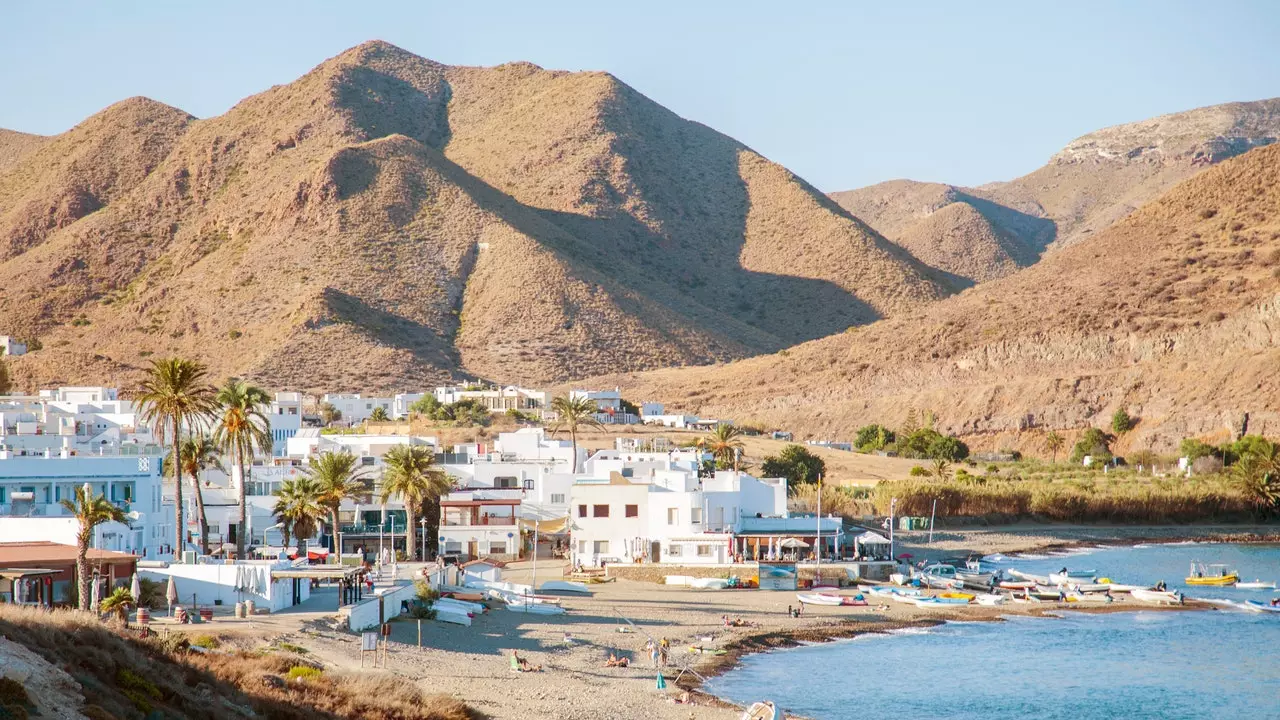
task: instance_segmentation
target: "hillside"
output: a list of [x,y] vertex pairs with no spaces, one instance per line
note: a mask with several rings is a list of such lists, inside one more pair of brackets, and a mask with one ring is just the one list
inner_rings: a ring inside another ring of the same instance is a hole
[[281,388],[390,390],[473,376],[533,383],[604,372],[714,362],[769,352],[930,303],[950,292],[944,276],[928,269],[785,169],[707,127],[682,119],[607,74],[546,71],[525,62],[485,68],[443,66],[382,42],[370,42],[330,59],[296,81],[247,98],[221,116],[201,120],[142,98],[119,103],[56,138],[0,135],[0,222],[0,333],[37,338],[44,349],[13,362],[20,387],[63,381],[130,385],[150,357],[177,354],[205,359],[216,375],[238,374]]
[[1211,165],[1280,139],[1280,100],[1276,99],[1212,106],[1103,129],[1072,141],[1040,168],[1015,180],[972,188],[897,180],[831,195],[839,204],[929,265],[976,283],[1002,276],[1035,262],[1048,246],[1065,247],[1110,226],[1181,181]]
[[1108,229],[1050,254],[1029,269],[976,287],[922,310],[767,356],[715,367],[608,376],[601,381],[622,385],[628,398],[665,400],[674,408],[779,425],[807,436],[846,438],[859,426],[868,422],[901,423],[910,407],[935,411],[941,428],[967,436],[980,446],[1021,446],[1041,452],[1038,439],[1044,430],[1107,426],[1111,413],[1121,405],[1142,421],[1125,442],[1131,448],[1171,449],[1186,435],[1225,436],[1246,426],[1253,432],[1280,432],[1280,389],[1269,371],[1280,358],[1280,296],[1280,145],[1256,149],[1198,174]]

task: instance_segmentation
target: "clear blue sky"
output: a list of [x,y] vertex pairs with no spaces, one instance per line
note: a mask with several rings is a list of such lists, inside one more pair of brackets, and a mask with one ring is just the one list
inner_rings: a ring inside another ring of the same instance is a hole
[[381,38],[443,63],[485,65],[525,59],[549,68],[606,70],[678,113],[727,133],[795,171],[824,190],[846,189],[900,176],[970,185],[1015,177],[1036,168],[1068,140],[1100,127],[1215,103],[1280,96],[1280,2],[1213,2],[898,2],[660,2],[313,2],[29,2],[13,0],[0,7],[0,127],[47,134],[63,131],[108,104],[133,95],[146,95],[203,117],[219,114],[246,95],[292,80],[325,59],[367,39]]

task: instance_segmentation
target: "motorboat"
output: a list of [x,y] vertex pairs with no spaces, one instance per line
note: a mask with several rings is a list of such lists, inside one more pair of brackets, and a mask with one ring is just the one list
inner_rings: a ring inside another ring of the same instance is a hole
[[948,592],[946,593],[941,593],[935,597],[953,599],[962,599],[966,601],[972,601],[975,597],[975,595],[971,593],[955,592]]
[[1065,570],[1056,573],[1052,573],[1048,576],[1050,585],[1069,585],[1079,583],[1092,583],[1096,577],[1096,570]]
[[1131,596],[1140,601],[1161,604],[1181,604],[1182,600],[1182,596],[1178,593],[1170,591],[1160,591],[1149,589],[1136,589],[1131,591]]
[[970,562],[970,566],[963,569],[959,568],[955,569],[954,576],[958,579],[967,584],[977,585],[988,587],[993,583],[999,573],[995,571],[985,571],[981,570],[979,564]]
[[1263,583],[1262,580],[1253,580],[1253,583],[1235,583],[1235,587],[1249,591],[1273,591],[1277,588],[1275,582],[1267,583]]
[[1006,602],[1006,596],[999,593],[984,593],[975,595],[975,599],[978,604],[990,606],[1001,605]]
[[848,596],[844,596],[828,593],[797,593],[797,598],[801,603],[818,605],[839,606],[863,606],[867,605],[866,600],[860,597]]
[[1130,593],[1135,590],[1149,589],[1149,586],[1116,583],[1107,578],[1100,578],[1098,584],[1106,585],[1110,592],[1115,593]]
[[1247,609],[1257,612],[1280,613],[1280,606],[1272,605],[1263,601],[1249,600],[1246,604]]
[[918,589],[890,586],[877,586],[866,589],[868,593],[880,597],[886,597],[896,599],[922,596],[922,592]]
[[1034,581],[1028,580],[1011,580],[1009,581],[1002,581],[997,584],[998,588],[1012,590],[1021,590],[1033,588],[1038,584]]
[[742,715],[741,720],[784,720],[784,716],[781,709],[774,703],[770,701],[761,701],[752,704]]
[[1234,585],[1239,581],[1238,573],[1224,564],[1207,564],[1192,560],[1190,574],[1185,580],[1186,584],[1196,586],[1225,586]]
[[573,581],[555,580],[544,582],[539,589],[541,592],[566,592],[584,594],[590,595],[592,592],[585,583]]

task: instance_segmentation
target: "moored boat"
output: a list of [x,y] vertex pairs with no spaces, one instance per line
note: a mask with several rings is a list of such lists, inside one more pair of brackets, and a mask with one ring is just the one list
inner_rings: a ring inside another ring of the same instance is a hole
[[1066,585],[1078,583],[1092,583],[1096,577],[1096,570],[1065,570],[1056,573],[1052,573],[1048,576],[1050,585]]
[[962,605],[967,605],[971,600],[962,598],[920,596],[909,599],[919,607],[946,607]]
[[1258,580],[1249,582],[1237,582],[1235,587],[1242,589],[1276,589],[1276,582],[1265,582]]
[[797,598],[801,603],[819,605],[837,606],[842,604],[842,600],[839,596],[817,593],[797,593]]
[[1037,583],[1035,581],[1027,580],[1014,580],[1012,581],[1003,581],[998,583],[997,587],[1004,589],[1017,590],[1027,589],[1035,587]]
[[1144,602],[1148,602],[1160,604],[1180,604],[1182,601],[1182,596],[1177,593],[1169,591],[1160,591],[1149,589],[1136,589],[1131,591],[1131,595],[1136,599]]
[[1246,601],[1247,609],[1257,612],[1280,613],[1280,606],[1273,605],[1260,601],[1254,600]]
[[1051,584],[1048,576],[1037,575],[1017,570],[1009,570],[1008,574],[1013,577],[1024,581],[1028,581],[1039,584],[1046,585]]
[[1237,572],[1224,564],[1208,564],[1197,561],[1192,561],[1189,575],[1185,580],[1186,584],[1196,586],[1227,586],[1236,584],[1239,578]]
[[761,701],[752,704],[743,714],[741,720],[785,720],[781,710],[777,705],[770,701]]

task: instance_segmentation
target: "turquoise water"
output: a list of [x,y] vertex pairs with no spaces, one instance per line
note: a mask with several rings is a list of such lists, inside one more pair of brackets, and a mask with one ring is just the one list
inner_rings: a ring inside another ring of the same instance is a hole
[[[1037,720],[1100,718],[1280,718],[1280,615],[1243,612],[1226,605],[1220,612],[1128,612],[1099,615],[1066,612],[1061,618],[1012,617],[1005,622],[955,623],[749,656],[738,669],[711,681],[708,690],[739,703],[771,698],[790,713],[826,720],[854,717],[963,718],[1033,717]],[[1061,568],[1095,568],[1119,582],[1148,583],[1164,578],[1172,589],[1181,587],[1191,559],[1235,564],[1246,579],[1280,580],[1280,546],[1176,545],[1101,550],[1068,556],[1010,560],[1002,565],[1040,573]],[[1272,591],[1195,588],[1188,595],[1233,600],[1272,598]]]

